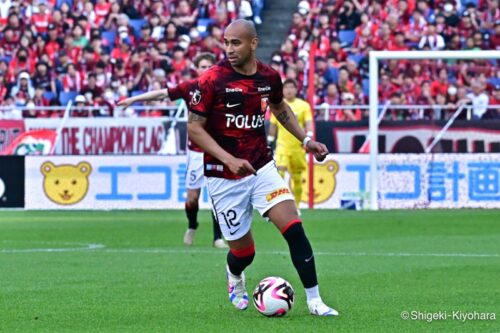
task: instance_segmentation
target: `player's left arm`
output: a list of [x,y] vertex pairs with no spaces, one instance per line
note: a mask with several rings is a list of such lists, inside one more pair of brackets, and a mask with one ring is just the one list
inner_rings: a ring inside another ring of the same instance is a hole
[[278,129],[277,126],[277,121],[275,116],[273,115],[271,115],[268,133],[267,137],[267,141],[270,146],[275,141],[277,134]]
[[315,141],[309,136],[307,136],[303,129],[300,126],[293,112],[287,103],[282,99],[281,102],[276,104],[274,103],[270,103],[270,109],[278,121],[282,124],[284,128],[297,138],[303,145],[306,151],[313,153],[315,157],[318,161],[323,161],[328,153],[327,147],[323,144],[319,142]]

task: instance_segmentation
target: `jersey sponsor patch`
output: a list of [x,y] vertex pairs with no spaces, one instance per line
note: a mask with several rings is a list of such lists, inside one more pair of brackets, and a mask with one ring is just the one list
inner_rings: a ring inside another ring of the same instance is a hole
[[201,99],[201,93],[197,88],[192,94],[191,100],[191,104],[194,105],[198,105],[200,103]]
[[223,165],[211,164],[206,164],[206,170],[209,171],[218,171],[222,172],[223,170]]
[[288,188],[281,188],[279,189],[274,191],[266,195],[266,199],[268,203],[269,202],[280,196],[285,194],[289,194],[290,192]]
[[226,114],[226,128],[235,127],[241,129],[253,129],[263,127],[265,124],[265,119],[264,115],[240,115]]

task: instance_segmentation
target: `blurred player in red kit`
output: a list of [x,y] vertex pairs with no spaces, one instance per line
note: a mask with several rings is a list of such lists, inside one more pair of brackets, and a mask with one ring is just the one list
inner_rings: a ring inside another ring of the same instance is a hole
[[[198,226],[197,218],[199,209],[198,205],[201,189],[204,183],[203,166],[203,151],[188,138],[188,151],[187,172],[186,177],[187,197],[185,207],[186,214],[188,219],[188,228],[184,236],[184,243],[187,245],[193,245],[195,233]],[[121,101],[118,105],[123,107],[127,107],[135,102],[169,99],[174,100],[182,98],[188,105],[191,100],[193,93],[198,86],[196,78],[182,83],[175,87],[153,91],[138,95]],[[215,58],[213,54],[209,53],[199,53],[194,61],[198,76],[215,64]],[[213,224],[214,241],[213,245],[218,248],[228,248],[224,242],[219,224],[212,214]]]

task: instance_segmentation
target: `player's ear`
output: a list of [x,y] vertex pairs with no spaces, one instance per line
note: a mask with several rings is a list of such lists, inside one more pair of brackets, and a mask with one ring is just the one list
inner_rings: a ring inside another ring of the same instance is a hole
[[257,49],[259,41],[257,37],[253,37],[255,38],[252,38],[251,43],[251,47],[254,52]]

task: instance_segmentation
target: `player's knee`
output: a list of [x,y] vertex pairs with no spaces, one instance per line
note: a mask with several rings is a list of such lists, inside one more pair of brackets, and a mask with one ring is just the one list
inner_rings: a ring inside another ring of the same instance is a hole
[[199,198],[199,194],[195,191],[192,191],[188,190],[187,195],[186,201],[187,205],[191,206],[193,207],[198,205]]

